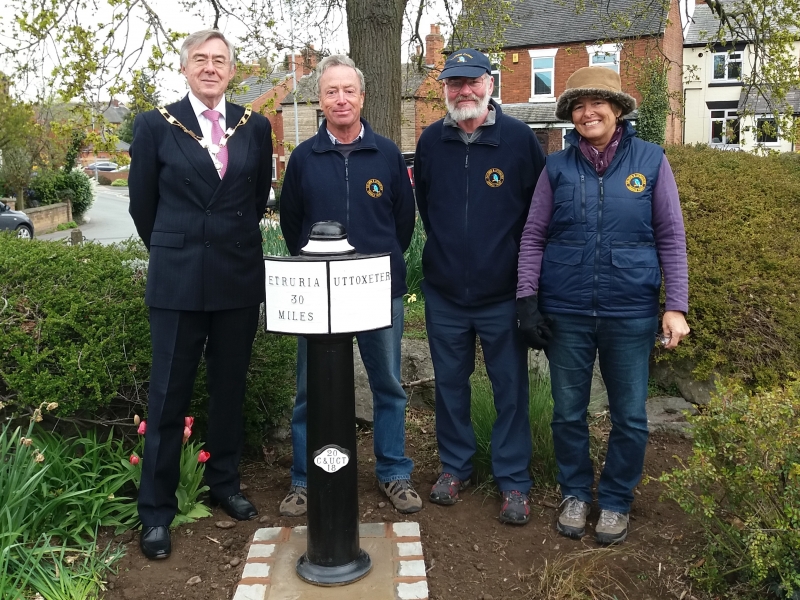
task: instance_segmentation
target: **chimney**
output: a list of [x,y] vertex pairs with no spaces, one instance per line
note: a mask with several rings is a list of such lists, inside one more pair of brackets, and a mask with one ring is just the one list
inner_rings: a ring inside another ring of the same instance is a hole
[[440,32],[440,26],[437,24],[431,24],[431,33],[425,37],[426,54],[425,63],[429,66],[433,66],[443,61],[443,57],[442,54],[445,42],[444,37]]
[[304,74],[311,74],[316,68],[318,60],[317,52],[315,50],[313,45],[309,44],[303,51],[304,63]]
[[119,107],[119,101],[113,98],[111,100],[111,106],[114,107]]

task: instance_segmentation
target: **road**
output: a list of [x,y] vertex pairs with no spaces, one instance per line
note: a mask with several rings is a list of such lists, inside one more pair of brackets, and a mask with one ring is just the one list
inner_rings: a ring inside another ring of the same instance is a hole
[[[103,244],[110,244],[126,240],[132,236],[138,237],[134,224],[128,212],[128,189],[120,187],[98,186],[94,203],[85,216],[86,222],[79,227],[86,239]],[[65,230],[41,235],[35,235],[36,239],[49,240],[56,240],[70,238],[71,230]]]

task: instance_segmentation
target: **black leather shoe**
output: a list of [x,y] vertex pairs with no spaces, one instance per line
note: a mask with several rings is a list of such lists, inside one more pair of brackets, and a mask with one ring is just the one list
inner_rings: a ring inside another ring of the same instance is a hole
[[257,516],[258,512],[254,506],[244,496],[241,492],[222,499],[218,499],[212,496],[211,501],[212,506],[221,506],[225,511],[229,515],[233,518],[242,521],[249,520]]
[[140,537],[140,548],[143,554],[149,559],[163,559],[169,557],[171,550],[171,542],[169,530],[168,526],[158,526],[154,527],[143,527]]

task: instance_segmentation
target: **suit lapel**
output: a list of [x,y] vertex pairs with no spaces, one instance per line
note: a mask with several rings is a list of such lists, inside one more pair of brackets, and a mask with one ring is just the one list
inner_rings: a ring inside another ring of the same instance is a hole
[[[172,126],[171,130],[178,145],[189,162],[212,189],[219,187],[220,179],[207,150],[200,145],[197,140],[176,126]],[[168,107],[167,110],[187,128],[202,138],[202,132],[187,95],[183,100]]]
[[[226,146],[228,150],[228,162],[226,172],[209,204],[213,203],[221,193],[239,177],[246,162],[250,141],[249,129],[247,123],[237,130],[228,140]],[[244,113],[244,107],[226,102],[226,130],[236,127]]]

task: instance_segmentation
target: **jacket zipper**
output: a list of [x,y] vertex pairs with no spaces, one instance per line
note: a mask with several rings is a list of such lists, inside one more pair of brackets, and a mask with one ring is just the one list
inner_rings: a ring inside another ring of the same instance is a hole
[[595,246],[595,257],[593,273],[593,283],[592,312],[593,316],[597,316],[598,297],[600,253],[602,232],[602,223],[604,199],[604,192],[603,177],[599,176],[599,194],[596,237]]
[[581,187],[581,223],[584,224],[586,223],[586,203],[585,180],[585,175],[581,173],[580,177]]
[[346,221],[347,219],[346,229],[349,235],[350,228],[349,225],[349,157],[344,157],[345,171],[346,193]]
[[469,270],[468,266],[470,261],[468,225],[469,223],[468,215],[469,205],[469,174],[468,169],[470,144],[466,144],[465,168],[466,182],[466,187],[465,218],[465,233],[464,237],[466,249],[465,255],[467,259],[465,262],[465,296],[469,301]]

